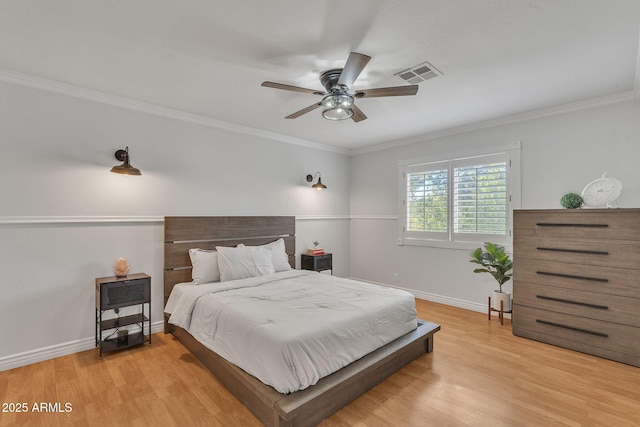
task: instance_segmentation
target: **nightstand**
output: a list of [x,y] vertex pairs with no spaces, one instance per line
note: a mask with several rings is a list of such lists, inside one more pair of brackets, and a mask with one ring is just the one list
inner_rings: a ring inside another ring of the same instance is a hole
[[317,255],[301,254],[301,269],[307,270],[318,271],[331,270],[331,274],[333,273],[332,264],[332,253],[327,253],[325,254]]
[[[95,279],[96,293],[95,307],[96,311],[95,339],[96,345],[99,349],[99,359],[103,358],[101,353],[124,349],[147,342],[151,345],[151,335],[150,276],[143,273],[129,275],[125,277],[104,277]],[[122,307],[139,306],[139,310],[137,313],[120,316],[119,312]],[[103,314],[111,309],[117,315],[103,320]],[[132,334],[125,327],[131,325],[136,325],[141,329]],[[145,325],[148,334],[145,336]],[[145,314],[145,304],[148,308]]]

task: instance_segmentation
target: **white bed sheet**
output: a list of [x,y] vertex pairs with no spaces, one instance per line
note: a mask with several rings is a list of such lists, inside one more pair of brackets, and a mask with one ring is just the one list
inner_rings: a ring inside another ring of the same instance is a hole
[[200,285],[183,285],[175,287],[166,308],[172,312],[169,322],[185,329],[208,348],[280,392],[289,393],[304,389],[314,384],[321,378],[334,372],[417,327],[414,297],[408,292],[304,270],[292,270],[254,278]]

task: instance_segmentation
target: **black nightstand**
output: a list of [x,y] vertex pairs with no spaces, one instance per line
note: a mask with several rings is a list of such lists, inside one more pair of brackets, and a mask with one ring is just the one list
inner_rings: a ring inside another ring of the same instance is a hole
[[301,269],[307,270],[318,271],[331,270],[331,274],[333,273],[332,264],[332,253],[325,253],[327,254],[317,255],[301,254]]
[[[151,345],[151,335],[150,276],[143,273],[129,275],[125,277],[110,277],[96,278],[96,347],[99,347],[99,358],[102,359],[102,353],[127,348],[147,342]],[[138,313],[106,319],[102,315],[109,310],[114,310],[117,314],[121,308],[139,305]],[[140,327],[140,331],[132,334],[122,332],[122,335],[118,335],[117,331],[124,331],[128,325],[136,325]],[[145,314],[145,305],[147,305],[147,311]],[[107,333],[107,337],[102,336]]]

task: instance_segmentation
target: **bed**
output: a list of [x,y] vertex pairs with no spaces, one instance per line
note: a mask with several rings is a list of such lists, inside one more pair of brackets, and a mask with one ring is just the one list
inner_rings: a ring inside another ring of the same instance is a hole
[[[439,325],[420,320],[396,339],[386,340],[384,345],[357,357],[355,361],[328,375],[310,379],[299,392],[286,388],[277,391],[279,384],[267,385],[224,358],[228,356],[224,347],[217,353],[211,350],[212,344],[206,340],[200,341],[187,331],[189,325],[171,320],[180,326],[172,325],[165,315],[165,333],[171,333],[182,343],[266,426],[300,426],[315,425],[422,354],[433,351],[433,335],[440,329]],[[245,245],[254,249],[279,240],[284,247],[286,261],[291,266],[295,266],[295,218],[278,216],[252,217],[165,217],[165,306],[175,285],[192,280],[191,258],[188,251],[196,246],[204,251],[212,250],[219,246],[226,247]],[[255,277],[223,283],[241,283],[239,293],[252,294],[258,299],[263,298],[261,292],[272,286],[280,286],[280,280],[311,280],[311,289],[322,288],[320,273],[293,271],[265,275],[267,283],[255,288]],[[359,282],[349,283],[348,279],[337,279],[341,286],[352,285],[357,287],[353,293],[358,294]],[[318,348],[312,348],[307,354],[315,354]],[[247,312],[257,311],[251,305]],[[176,311],[173,302],[171,312]]]

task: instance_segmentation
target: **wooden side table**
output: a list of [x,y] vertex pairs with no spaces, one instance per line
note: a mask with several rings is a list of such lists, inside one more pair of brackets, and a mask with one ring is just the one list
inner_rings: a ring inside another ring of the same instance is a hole
[[[150,276],[143,273],[139,273],[121,277],[104,277],[95,279],[96,289],[96,300],[95,304],[96,314],[95,337],[96,345],[99,349],[99,358],[102,359],[102,353],[111,351],[120,350],[147,342],[151,345],[151,331]],[[122,316],[118,315],[120,308],[140,305],[139,313]],[[130,335],[125,327],[129,325],[136,325],[140,326],[140,331]],[[114,318],[103,319],[103,314],[112,309],[118,316]],[[111,331],[106,338],[102,337],[104,331]],[[145,336],[145,325],[148,333]],[[148,309],[145,313],[145,304]]]
[[331,274],[333,274],[332,261],[332,253],[327,253],[319,255],[301,254],[301,269],[315,271],[320,271],[331,270]]

